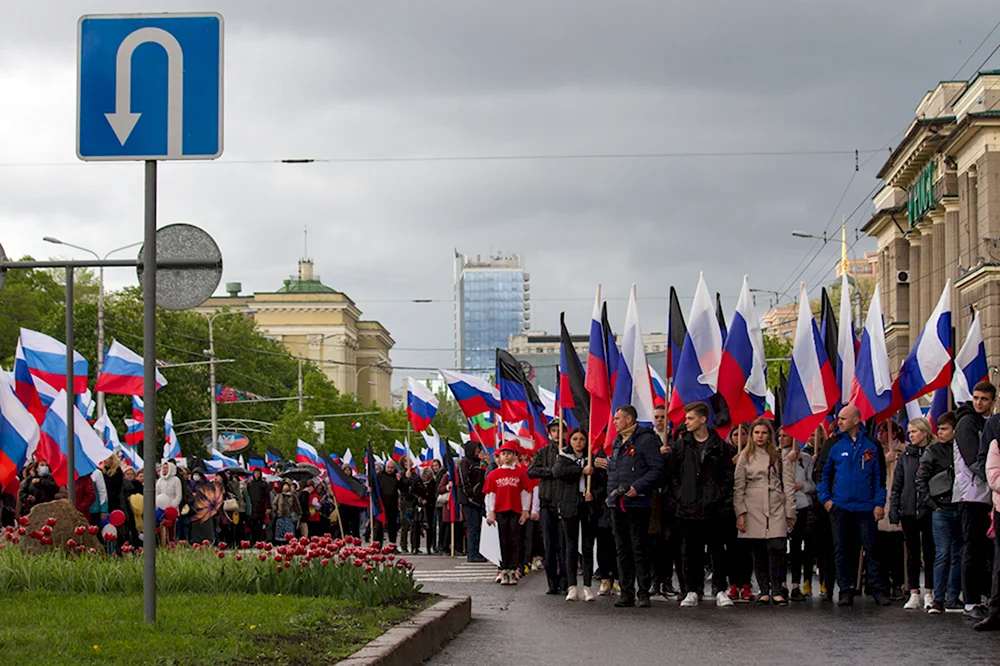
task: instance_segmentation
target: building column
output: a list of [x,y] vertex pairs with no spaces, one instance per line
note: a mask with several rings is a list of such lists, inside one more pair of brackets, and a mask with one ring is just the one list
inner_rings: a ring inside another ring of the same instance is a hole
[[920,331],[922,324],[920,299],[921,253],[921,233],[916,227],[909,231],[909,273],[910,277],[909,296],[909,308],[908,319],[910,331]]
[[946,280],[951,274],[945,260],[947,237],[944,211],[935,211],[931,218],[933,237],[933,243],[931,251],[931,283],[930,287],[931,309],[935,306],[943,291]]

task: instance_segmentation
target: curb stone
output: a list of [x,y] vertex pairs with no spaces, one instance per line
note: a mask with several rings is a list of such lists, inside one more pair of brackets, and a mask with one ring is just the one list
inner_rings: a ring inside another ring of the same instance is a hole
[[471,621],[471,596],[459,597],[447,597],[409,619],[390,629],[386,633],[365,645],[361,650],[338,662],[336,666],[408,666],[419,665],[437,653],[446,643],[463,630]]

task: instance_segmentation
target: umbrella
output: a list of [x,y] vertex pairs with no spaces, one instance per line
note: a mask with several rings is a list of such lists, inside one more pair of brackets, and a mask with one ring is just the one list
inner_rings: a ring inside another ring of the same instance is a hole
[[194,500],[193,504],[194,510],[192,521],[198,523],[202,523],[213,517],[221,510],[224,498],[224,491],[214,483],[203,483],[196,488],[194,492]]
[[306,463],[299,463],[280,474],[282,477],[292,479],[298,481],[307,481],[320,475],[320,471],[316,466]]

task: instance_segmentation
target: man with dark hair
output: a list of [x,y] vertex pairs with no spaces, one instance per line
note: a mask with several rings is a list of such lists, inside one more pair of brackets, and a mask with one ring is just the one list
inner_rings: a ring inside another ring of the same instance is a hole
[[615,539],[621,593],[615,607],[628,607],[636,605],[641,608],[650,607],[650,569],[649,528],[652,492],[659,482],[663,469],[663,459],[660,450],[660,441],[651,427],[638,425],[636,409],[630,405],[623,405],[614,414],[615,426],[618,432],[612,446],[612,453],[608,463],[608,505],[611,509],[612,527]]
[[885,462],[881,446],[870,439],[861,422],[861,411],[854,405],[846,405],[838,414],[838,424],[841,437],[829,448],[817,493],[819,499],[830,516],[833,532],[837,582],[840,588],[839,606],[852,606],[856,592],[853,582],[856,577],[853,557],[852,538],[858,534],[865,552],[869,583],[876,604],[882,606],[892,604],[884,595],[885,582],[882,565],[876,545],[876,521],[883,519],[887,496]]
[[466,522],[467,535],[467,561],[479,563],[486,562],[479,550],[482,520],[485,516],[485,497],[483,491],[485,480],[484,462],[489,460],[479,443],[470,441],[464,444],[464,455],[455,467],[458,478],[457,493]]
[[528,468],[528,477],[534,479],[539,479],[539,520],[543,543],[545,568],[548,584],[547,595],[567,594],[568,584],[565,563],[566,544],[559,521],[558,507],[562,485],[552,475],[552,468],[559,455],[564,442],[559,440],[560,422],[555,418],[547,427],[550,444],[536,452]]
[[685,406],[684,432],[678,437],[672,448],[669,475],[669,491],[675,504],[676,522],[680,535],[681,560],[683,565],[681,588],[687,592],[680,607],[693,607],[698,605],[704,590],[705,575],[704,558],[707,544],[713,549],[713,577],[719,590],[716,596],[716,606],[730,608],[733,604],[725,589],[726,572],[720,551],[723,541],[713,536],[735,527],[725,522],[727,509],[731,512],[734,481],[734,461],[725,443],[714,429],[708,428],[709,408],[704,402],[696,402]]
[[[650,525],[651,547],[651,563],[653,574],[653,580],[650,590],[651,595],[660,594],[669,599],[677,595],[677,591],[672,584],[675,565],[680,579],[681,566],[679,541],[676,525],[674,502],[668,489],[669,479],[668,475],[664,474],[652,498],[653,508]],[[664,460],[664,470],[669,469],[669,464],[671,448],[668,439],[666,405],[661,404],[654,406],[653,419],[653,428],[660,441],[660,451]]]
[[965,606],[963,616],[978,621],[983,620],[988,614],[986,607],[982,605],[982,596],[990,594],[993,552],[987,535],[990,525],[990,513],[992,505],[991,492],[985,478],[985,470],[977,469],[980,444],[986,424],[986,418],[991,412],[995,401],[997,389],[991,382],[985,381],[977,383],[972,392],[972,401],[961,404],[956,413],[957,420],[954,449],[955,481],[952,501],[956,503],[964,540],[962,564],[962,589]]

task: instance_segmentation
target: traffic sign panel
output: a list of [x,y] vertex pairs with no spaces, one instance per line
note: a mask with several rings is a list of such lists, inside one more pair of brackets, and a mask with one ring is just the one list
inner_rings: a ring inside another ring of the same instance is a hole
[[217,13],[192,14],[87,15],[80,18],[78,28],[77,155],[82,160],[146,160],[211,159],[219,157],[223,150],[223,18]]

